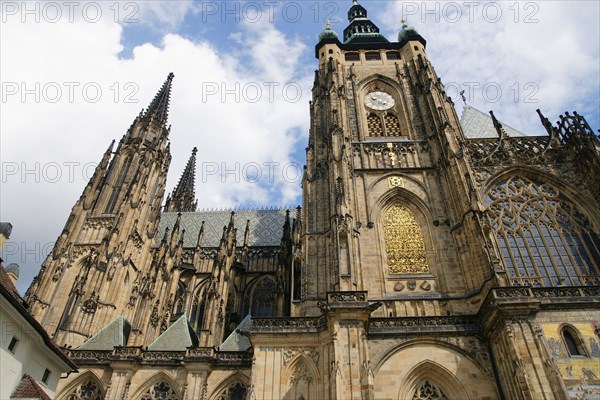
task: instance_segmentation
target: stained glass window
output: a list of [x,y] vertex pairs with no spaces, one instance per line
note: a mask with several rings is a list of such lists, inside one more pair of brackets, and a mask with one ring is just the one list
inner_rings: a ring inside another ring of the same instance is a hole
[[564,285],[594,285],[599,283],[600,241],[598,234],[593,231],[587,218],[572,202],[553,185],[518,177],[512,177],[498,185],[490,191],[487,200],[487,214],[492,227],[496,233],[498,243],[511,285],[547,286]]

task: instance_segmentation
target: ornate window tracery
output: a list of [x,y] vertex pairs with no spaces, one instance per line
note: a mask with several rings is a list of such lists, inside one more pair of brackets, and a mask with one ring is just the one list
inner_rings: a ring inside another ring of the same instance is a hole
[[68,400],[102,400],[103,398],[101,390],[97,383],[93,380],[89,379],[75,388],[66,398]]
[[241,383],[237,383],[230,386],[221,393],[215,400],[245,400],[247,392],[247,387]]
[[539,182],[520,177],[512,177],[493,188],[489,193],[487,201],[487,214],[492,228],[495,232],[511,285],[549,286],[560,285],[592,285],[600,283],[599,275],[600,251],[600,238],[592,229],[588,220],[564,194],[551,184]]
[[255,286],[252,295],[252,300],[250,312],[253,317],[266,317],[275,315],[275,306],[277,289],[277,285],[275,281],[269,277],[266,277]]
[[428,381],[429,380],[424,380],[418,387],[413,396],[413,400],[432,400],[437,399],[444,400],[448,400],[448,399],[441,389],[436,385]]
[[400,205],[394,205],[384,214],[383,223],[384,233],[389,272],[393,274],[421,274],[430,272],[425,250],[424,238],[421,227],[412,211],[405,207]]
[[180,400],[176,393],[169,384],[163,381],[160,381],[149,388],[140,398],[140,400]]

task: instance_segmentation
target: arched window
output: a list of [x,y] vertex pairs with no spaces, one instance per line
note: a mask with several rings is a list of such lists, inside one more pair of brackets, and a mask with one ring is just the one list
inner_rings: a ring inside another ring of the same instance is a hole
[[442,390],[436,385],[427,380],[423,380],[418,386],[413,396],[412,400],[435,400],[433,399],[442,400],[448,400],[448,399]]
[[600,241],[598,234],[593,231],[588,220],[567,197],[553,185],[519,177],[512,177],[499,184],[489,192],[486,204],[488,218],[495,232],[511,285],[547,286],[562,285],[594,285],[599,283]]
[[393,274],[416,274],[429,273],[429,268],[426,256],[424,238],[421,228],[413,212],[404,206],[398,205],[394,205],[388,209],[383,218],[383,224],[385,241],[389,272]]
[[186,286],[184,282],[180,281],[178,283],[178,288],[175,297],[174,307],[172,315],[172,318],[176,319],[181,316],[184,312],[185,303],[186,301],[185,297],[186,291]]
[[206,293],[206,283],[197,290],[193,297],[192,302],[192,306],[190,312],[190,322],[193,328],[197,335],[201,335],[200,334],[203,328],[203,324],[205,311]]
[[148,388],[140,398],[140,400],[180,400],[176,393],[167,382],[161,381]]
[[582,342],[577,332],[572,328],[566,325],[562,330],[562,335],[566,346],[570,356],[585,356],[587,355]]
[[241,383],[237,383],[230,386],[221,393],[215,400],[245,400],[247,391],[247,387]]
[[103,396],[102,392],[99,386],[96,381],[92,379],[88,379],[81,384],[76,387],[71,393],[67,395],[66,400],[102,400]]
[[255,286],[252,293],[250,312],[251,316],[256,317],[267,317],[275,315],[276,307],[275,301],[276,301],[277,286],[275,281],[269,277],[266,277],[257,284]]

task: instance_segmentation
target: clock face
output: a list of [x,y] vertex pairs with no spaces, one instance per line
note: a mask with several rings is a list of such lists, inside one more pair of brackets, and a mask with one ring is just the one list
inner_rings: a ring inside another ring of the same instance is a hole
[[366,106],[374,110],[387,110],[391,108],[395,105],[395,101],[392,96],[384,92],[379,91],[375,91],[370,93],[365,96],[364,102]]

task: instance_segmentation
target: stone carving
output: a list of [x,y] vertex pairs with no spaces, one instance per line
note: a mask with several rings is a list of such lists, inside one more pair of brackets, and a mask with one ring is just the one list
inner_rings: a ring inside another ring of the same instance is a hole
[[303,381],[309,384],[313,381],[313,377],[308,368],[304,363],[299,363],[296,367],[290,379],[290,385],[293,385]]
[[96,295],[95,291],[92,291],[89,298],[83,302],[81,307],[83,312],[87,314],[94,314],[98,306],[99,295]]
[[266,329],[273,330],[271,329],[294,330],[314,329],[321,330],[326,328],[326,320],[324,316],[313,318],[309,317],[291,318],[260,318],[252,319],[252,325],[253,329],[261,330]]
[[283,353],[283,364],[286,365],[294,358],[299,355],[303,355],[312,360],[316,364],[319,358],[319,353],[317,349],[313,347],[282,347]]
[[366,292],[329,292],[329,302],[365,302],[367,299]]

